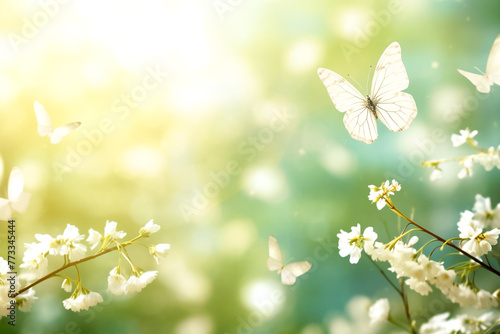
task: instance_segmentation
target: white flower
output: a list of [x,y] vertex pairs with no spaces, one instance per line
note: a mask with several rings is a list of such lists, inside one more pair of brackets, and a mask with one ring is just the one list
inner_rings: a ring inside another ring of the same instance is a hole
[[500,170],[500,145],[496,151],[494,147],[490,147],[486,153],[481,153],[477,154],[476,159],[480,164],[482,164],[486,171],[489,171],[496,167]]
[[110,272],[108,278],[108,291],[115,295],[121,295],[125,293],[125,288],[127,280],[126,279],[120,272],[118,267],[114,267]]
[[459,232],[460,231],[461,232],[465,231],[468,227],[475,229],[483,228],[485,226],[479,221],[474,219],[474,213],[468,210],[467,210],[462,213],[460,213],[461,218],[457,224]]
[[72,225],[68,224],[62,236],[61,242],[63,245],[61,248],[61,255],[68,254],[70,261],[74,262],[79,260],[84,257],[87,250],[86,246],[78,242],[84,239],[84,235],[79,235],[79,231],[78,228]]
[[151,219],[144,227],[140,229],[139,233],[143,236],[145,237],[149,237],[150,234],[155,233],[160,230],[160,226],[156,224],[153,223],[153,219]]
[[[348,302],[345,308],[347,318],[340,316],[335,316],[329,324],[329,329],[328,333],[353,334],[374,334],[377,330],[368,324],[370,320],[368,313],[369,308],[372,304],[371,300],[367,297],[358,295],[351,298]],[[301,331],[304,333],[307,331]]]
[[427,294],[433,290],[425,280],[420,280],[416,278],[412,277],[409,277],[405,282],[411,289],[420,294],[424,296],[429,295]]
[[[494,324],[498,317],[498,315],[492,312],[488,312],[476,318],[468,314],[462,314],[455,317],[447,321],[443,321],[446,319],[445,317],[441,323],[440,331],[436,331],[432,332],[430,331],[420,332],[425,334],[429,333],[447,333],[445,334],[453,333],[468,334],[485,333],[488,328]],[[424,324],[422,327],[426,328]]]
[[19,267],[27,270],[34,271],[35,277],[40,277],[44,276],[47,272],[48,268],[48,260],[45,255],[48,251],[48,245],[41,243],[33,243],[29,244],[25,243],[26,250],[23,257],[23,262]]
[[479,221],[484,225],[482,227],[490,226],[493,227],[500,227],[500,202],[495,209],[492,209],[491,202],[490,198],[485,198],[478,194],[475,196],[476,201],[474,207],[475,214],[473,218]]
[[448,334],[453,332],[454,328],[451,328],[450,324],[447,320],[450,314],[448,312],[436,315],[429,319],[429,321],[421,326],[419,332],[421,334]]
[[434,278],[431,282],[433,284],[445,294],[451,289],[454,283],[455,277],[456,279],[456,274],[454,270],[445,270],[443,266],[441,264],[441,270],[436,274]]
[[144,286],[148,285],[149,284],[157,277],[158,271],[145,271],[139,278],[139,279]]
[[494,296],[489,292],[485,290],[479,290],[477,293],[477,302],[475,306],[478,309],[488,309],[492,307],[496,307],[498,304],[498,302]]
[[107,220],[106,223],[104,234],[104,238],[107,239],[111,239],[116,240],[124,238],[127,234],[123,231],[116,231],[117,226],[117,222]]
[[464,284],[454,285],[449,289],[445,292],[444,290],[443,292],[452,302],[457,303],[463,307],[476,305],[477,301],[477,296],[475,292],[468,286]]
[[160,262],[161,258],[162,258],[166,257],[167,253],[167,250],[171,249],[169,244],[157,244],[159,245],[149,247],[149,251],[154,257],[158,265]]
[[29,290],[23,293],[18,295],[15,299],[16,299],[16,305],[18,309],[24,312],[29,312],[32,304],[34,300],[39,299],[35,296],[35,292],[36,291],[31,288]]
[[61,288],[65,290],[67,292],[71,292],[72,288],[72,282],[68,279],[64,279],[63,284],[62,282]]
[[430,176],[430,180],[433,181],[440,179],[442,179],[443,175],[442,170],[438,168],[435,168],[431,174]]
[[99,303],[103,302],[103,298],[99,293],[95,292],[91,292],[85,289],[86,290],[79,290],[79,293],[74,294],[69,298],[63,301],[63,304],[66,309],[70,309],[75,312],[79,312],[81,310],[88,310],[88,308],[94,306]]
[[496,228],[488,232],[483,233],[481,228],[474,229],[473,227],[469,226],[463,228],[459,236],[464,239],[460,243],[463,250],[474,256],[478,257],[488,253],[492,248],[492,246],[497,244],[497,240],[500,233],[500,229]]
[[89,230],[89,236],[86,240],[90,245],[91,250],[93,250],[97,245],[103,239],[101,234],[91,228]]
[[386,205],[386,201],[389,195],[394,195],[394,191],[398,191],[401,190],[401,185],[393,179],[390,185],[388,180],[382,183],[381,187],[377,187],[373,185],[369,185],[370,191],[369,196],[368,194],[368,199],[372,201],[372,203],[377,203],[378,210],[380,210]]
[[473,176],[473,168],[472,170],[473,164],[473,160],[474,156],[469,156],[464,160],[459,163],[465,167],[458,173],[458,178],[462,179],[468,176],[471,177]]
[[377,238],[377,234],[374,232],[372,227],[367,227],[361,236],[361,228],[359,223],[356,227],[351,227],[351,232],[346,232],[342,230],[337,236],[339,239],[339,254],[343,257],[350,255],[350,263],[354,264],[358,262],[361,256],[361,250],[364,248],[366,252],[370,252],[373,248],[373,244]]
[[370,325],[376,325],[381,324],[388,321],[389,316],[390,306],[389,302],[387,298],[383,298],[378,300],[369,308]]
[[84,239],[84,235],[79,235],[78,228],[72,225],[68,224],[63,234],[53,238],[49,235],[44,235],[36,234],[35,237],[44,247],[48,247],[49,254],[54,255],[60,255],[64,256],[68,254],[70,261],[77,261],[84,257],[87,249],[86,246],[78,242]]
[[452,134],[451,139],[454,147],[460,146],[466,142],[468,142],[475,146],[477,145],[477,141],[473,140],[472,138],[476,136],[478,132],[477,130],[470,132],[468,128],[464,129],[466,130],[460,130],[460,135],[454,134]]
[[139,292],[147,285],[153,281],[156,277],[158,272],[156,271],[146,271],[148,272],[143,272],[139,277],[134,274],[130,276],[126,283],[125,289],[125,293],[138,292]]
[[47,234],[35,234],[35,238],[38,240],[40,245],[40,249],[46,248],[50,255],[58,255],[57,243],[56,239]]

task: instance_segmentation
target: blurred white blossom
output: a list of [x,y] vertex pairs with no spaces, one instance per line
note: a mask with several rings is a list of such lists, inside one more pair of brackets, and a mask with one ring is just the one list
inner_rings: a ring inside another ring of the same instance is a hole
[[390,306],[389,302],[387,298],[382,298],[378,300],[369,308],[370,325],[378,325],[387,322],[389,317]]
[[450,312],[439,314],[430,318],[428,322],[423,324],[420,328],[419,334],[451,334],[456,333],[467,334],[484,333],[498,318],[498,314],[491,312],[486,313],[478,317],[474,317],[466,314],[459,315],[454,318],[448,319]]
[[92,292],[85,289],[80,290],[79,291],[77,287],[78,292],[76,292],[69,298],[63,301],[63,304],[66,309],[71,310],[75,312],[79,312],[81,310],[88,310],[88,308],[96,305],[101,302],[103,302],[103,298],[100,294],[96,292]]
[[460,163],[463,167],[463,168],[458,174],[458,178],[462,179],[462,178],[468,177],[472,177],[473,175],[473,166],[474,156],[470,156],[464,159],[465,160],[460,161]]
[[89,235],[87,239],[86,240],[90,245],[91,250],[92,250],[96,247],[99,242],[103,240],[103,239],[102,235],[98,232],[91,228],[90,230],[89,228]]
[[128,278],[125,287],[125,293],[128,293],[139,292],[156,278],[158,272],[156,271],[147,271],[142,273],[138,277],[135,272]]
[[473,208],[475,212],[473,218],[478,221],[481,222],[483,227],[496,227],[500,228],[500,204],[499,202],[493,210],[490,198],[483,197],[479,194],[475,196],[476,201]]
[[20,310],[24,312],[29,312],[31,308],[31,306],[34,301],[34,300],[38,299],[35,295],[35,290],[31,288],[29,290],[23,293],[18,295],[15,299],[16,299],[16,307]]
[[431,174],[430,176],[430,180],[433,181],[440,179],[442,179],[443,175],[442,170],[438,168],[435,168]]
[[123,231],[116,231],[117,226],[117,222],[107,220],[106,223],[104,233],[104,239],[108,239],[117,240],[124,238],[127,234]]
[[153,220],[151,220],[142,228],[141,228],[139,233],[143,236],[145,237],[149,237],[151,235],[149,234],[155,233],[160,230],[160,226],[156,224],[153,223]]
[[486,153],[480,153],[476,155],[476,159],[475,160],[479,162],[484,167],[486,171],[491,171],[496,166],[499,170],[500,168],[500,146],[496,149],[496,151],[494,147],[490,147]]
[[149,253],[153,255],[157,263],[158,264],[159,264],[161,259],[167,256],[167,252],[170,248],[170,244],[157,244],[159,245],[150,246],[149,249]]
[[108,291],[115,295],[121,295],[125,293],[125,286],[127,281],[125,277],[120,273],[119,267],[114,267],[110,272],[108,278]]
[[456,134],[452,134],[451,139],[452,142],[454,147],[460,146],[466,142],[468,142],[475,146],[477,145],[477,141],[473,140],[473,139],[478,133],[477,129],[471,132],[470,132],[468,128],[464,129],[466,130],[460,130],[460,134],[458,135]]

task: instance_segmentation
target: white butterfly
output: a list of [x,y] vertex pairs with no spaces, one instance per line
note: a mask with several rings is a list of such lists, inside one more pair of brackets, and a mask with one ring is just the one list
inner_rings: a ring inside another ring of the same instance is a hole
[[277,271],[278,274],[281,274],[281,279],[283,284],[288,285],[293,285],[296,281],[296,277],[304,274],[309,271],[312,265],[311,262],[306,261],[298,262],[291,263],[287,265],[283,265],[282,257],[280,249],[276,239],[271,235],[269,238],[269,257],[267,261],[267,266],[270,271]]
[[472,82],[476,87],[479,92],[484,93],[490,93],[490,87],[494,84],[500,85],[500,35],[498,35],[494,42],[491,50],[489,55],[486,70],[486,74],[482,75],[468,72],[458,69],[459,74],[460,73]]
[[14,167],[11,172],[9,179],[8,186],[8,199],[0,198],[0,220],[8,220],[12,218],[12,212],[24,213],[26,210],[30,200],[31,194],[23,192],[24,183],[23,176],[21,171],[18,167]]
[[37,101],[34,102],[34,108],[38,124],[38,132],[40,136],[49,136],[51,144],[56,144],[60,142],[64,136],[70,133],[81,125],[81,122],[75,122],[66,124],[53,129],[52,123],[50,118],[45,108]]
[[401,48],[397,42],[393,42],[386,49],[378,61],[373,77],[370,95],[363,95],[340,75],[330,70],[322,68],[317,69],[319,76],[325,86],[336,109],[345,113],[344,120],[345,127],[353,138],[369,144],[375,141],[378,136],[376,120],[380,119],[391,131],[402,131],[408,127],[417,114],[417,108],[412,95],[400,91],[408,88],[409,80],[401,56]]

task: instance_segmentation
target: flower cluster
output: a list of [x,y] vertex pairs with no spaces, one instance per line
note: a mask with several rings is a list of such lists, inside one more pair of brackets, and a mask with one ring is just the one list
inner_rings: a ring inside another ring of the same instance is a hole
[[489,227],[500,226],[499,222],[500,218],[500,204],[498,204],[495,210],[492,210],[490,198],[483,198],[479,193],[476,197],[476,201],[473,212],[467,210],[461,214],[461,220],[457,223],[461,238],[460,247],[473,256],[479,257],[486,254],[492,250],[492,246],[496,245],[500,233],[500,229],[497,227],[485,232],[482,231]]
[[[75,283],[75,287],[71,296],[62,302],[65,308],[76,312],[87,309],[103,301],[102,296],[85,288],[80,277],[78,265],[113,251],[118,251],[120,255],[118,266],[112,269],[108,278],[108,290],[114,294],[126,294],[140,291],[157,277],[158,271],[145,271],[134,264],[125,248],[133,244],[145,246],[158,264],[165,257],[170,246],[169,244],[146,245],[135,241],[141,238],[147,238],[161,228],[151,220],[145,226],[140,229],[138,236],[126,242],[118,242],[126,236],[125,232],[117,230],[117,222],[107,220],[103,234],[90,228],[89,235],[86,241],[89,247],[83,244],[85,236],[80,234],[78,228],[72,225],[68,224],[62,235],[54,237],[47,234],[35,234],[36,242],[25,245],[27,249],[24,254],[23,263],[19,266],[25,271],[19,276],[27,281],[23,288],[17,280],[13,283],[18,294],[7,294],[10,284],[7,280],[7,273],[9,269],[6,261],[0,258],[0,305],[2,309],[0,316],[5,316],[8,310],[5,306],[9,304],[11,298],[15,298],[17,307],[22,311],[29,311],[31,304],[36,298],[33,286],[53,277],[59,277],[63,279],[61,288],[70,293]],[[61,256],[64,260],[64,264],[60,268],[48,273],[49,256]],[[74,279],[58,273],[64,270],[75,267],[79,277]],[[124,258],[131,267],[131,273],[127,279],[122,273],[122,258]],[[100,242],[101,246],[95,254],[85,257],[88,249],[94,250]]]
[[391,184],[387,179],[379,188],[373,185],[369,185],[370,191],[368,198],[372,203],[376,203],[378,209],[381,210],[387,203],[392,205],[389,195],[394,195],[394,191],[400,191],[401,187],[399,183],[394,180],[393,179]]
[[425,296],[432,291],[431,284],[438,289],[453,302],[460,304],[462,306],[473,306],[479,309],[488,308],[499,305],[496,299],[492,294],[487,291],[479,289],[471,282],[467,281],[460,284],[454,283],[458,273],[451,269],[446,269],[442,263],[431,260],[426,256],[412,247],[418,242],[418,238],[414,235],[407,244],[400,240],[388,244],[376,243],[374,248],[371,254],[367,252],[374,261],[387,261],[390,265],[389,271],[394,272],[398,278],[406,278],[405,283],[408,287],[420,294]]
[[500,145],[496,149],[492,146],[487,149],[479,148],[477,141],[473,139],[478,133],[477,129],[471,132],[468,128],[464,130],[460,130],[460,134],[453,134],[451,140],[454,147],[458,147],[466,143],[478,152],[478,153],[466,156],[467,157],[426,161],[422,163],[422,166],[427,167],[433,167],[434,169],[430,176],[432,181],[442,178],[442,170],[439,166],[443,163],[451,161],[458,161],[463,168],[459,171],[458,178],[473,177],[473,169],[474,161],[482,165],[486,171],[490,171],[495,167],[500,169]]
[[[500,203],[493,209],[490,199],[477,194],[473,210],[463,212],[458,223],[459,237],[448,240],[443,239],[414,222],[397,209],[392,202],[389,196],[400,190],[401,186],[394,179],[391,184],[386,180],[379,188],[371,185],[369,198],[372,202],[376,202],[379,210],[387,204],[400,216],[408,220],[409,224],[418,227],[402,233],[393,240],[387,243],[377,242],[377,234],[372,227],[367,227],[362,234],[360,224],[351,228],[351,232],[340,231],[338,235],[339,241],[339,254],[343,257],[350,255],[350,263],[358,263],[363,250],[376,262],[384,261],[389,263],[389,270],[409,288],[424,296],[429,294],[434,287],[439,290],[451,301],[463,307],[471,306],[481,310],[497,306],[499,290],[495,293],[491,293],[476,286],[473,277],[476,270],[483,267],[500,274],[483,261],[483,257],[490,253],[497,243],[500,232]],[[437,240],[442,243],[441,249],[447,245],[454,248],[469,259],[446,267],[444,263],[432,260],[430,256],[423,255],[424,247]],[[380,300],[369,310],[373,323],[378,323],[383,319],[388,320],[389,305],[387,300]],[[418,249],[414,247],[419,240],[417,236],[411,236],[407,242],[402,240],[411,233],[419,231],[424,232],[435,238]],[[445,323],[466,319],[459,317],[453,320],[445,320],[448,316],[431,319],[423,333],[430,333],[429,328],[437,328]],[[458,246],[452,243],[454,239],[459,241]],[[480,324],[471,320],[471,324]],[[403,295],[403,291],[397,290]]]
[[420,327],[420,334],[453,333],[484,333],[493,326],[500,322],[498,313],[494,312],[489,312],[477,317],[464,314],[459,315],[454,318],[448,319],[450,314],[447,312],[432,317],[431,319]]

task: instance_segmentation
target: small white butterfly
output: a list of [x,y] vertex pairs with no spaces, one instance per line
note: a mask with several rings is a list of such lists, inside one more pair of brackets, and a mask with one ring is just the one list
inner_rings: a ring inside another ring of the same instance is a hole
[[272,234],[269,238],[269,257],[267,261],[267,266],[270,271],[277,271],[277,273],[281,275],[282,284],[289,285],[293,285],[296,281],[296,277],[304,274],[309,271],[312,265],[311,262],[306,261],[298,262],[291,263],[287,265],[283,265],[282,257],[280,249],[276,239]]
[[26,210],[30,200],[31,194],[23,192],[24,182],[23,176],[21,171],[18,167],[14,167],[11,172],[9,179],[8,186],[8,199],[0,198],[0,220],[8,220],[12,218],[12,212],[24,213]]
[[81,125],[81,122],[75,122],[66,124],[53,129],[52,123],[47,111],[38,101],[35,101],[34,108],[38,124],[38,132],[40,136],[49,136],[51,144],[56,144],[60,142],[62,138],[70,133]]
[[384,51],[377,64],[372,81],[371,94],[364,96],[355,87],[338,74],[330,70],[322,68],[318,68],[318,74],[325,86],[336,109],[345,113],[344,120],[345,127],[353,138],[369,144],[375,141],[378,136],[376,120],[380,119],[391,131],[402,131],[408,127],[417,114],[417,108],[412,95],[402,92],[409,86],[409,80],[401,56],[401,48],[397,42],[393,42]]
[[468,72],[458,69],[458,72],[464,76],[472,82],[476,87],[479,92],[484,93],[490,93],[490,87],[494,84],[500,85],[500,35],[498,35],[494,42],[487,61],[486,73],[483,75]]

